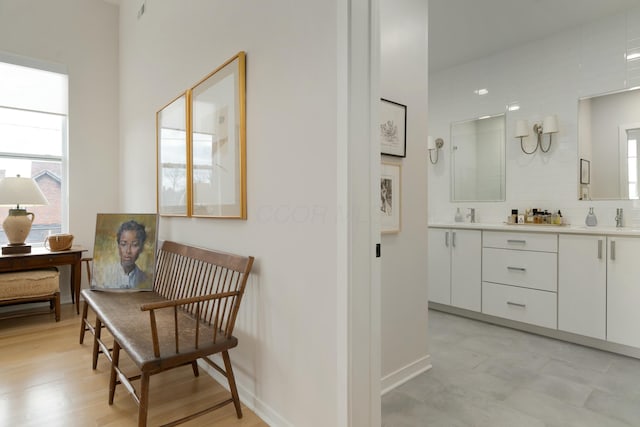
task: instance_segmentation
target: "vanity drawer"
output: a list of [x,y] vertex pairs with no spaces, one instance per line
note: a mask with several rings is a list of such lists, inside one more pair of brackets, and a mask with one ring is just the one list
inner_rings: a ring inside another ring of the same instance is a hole
[[557,290],[557,253],[525,251],[520,251],[505,249],[483,248],[482,265],[482,281],[518,286],[556,292]]
[[483,282],[482,287],[482,312],[486,314],[549,328],[557,329],[557,293],[522,288],[511,286]]
[[483,234],[483,247],[510,249],[549,252],[557,252],[558,245],[557,240],[557,234],[531,233],[503,232],[486,231]]

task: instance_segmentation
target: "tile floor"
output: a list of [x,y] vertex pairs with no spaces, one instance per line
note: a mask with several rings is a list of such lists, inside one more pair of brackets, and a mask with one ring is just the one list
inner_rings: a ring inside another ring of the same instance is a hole
[[635,359],[435,311],[429,310],[429,347],[433,368],[383,396],[382,403],[382,427],[463,426],[520,427],[537,426],[560,427],[595,427],[640,426],[640,360]]

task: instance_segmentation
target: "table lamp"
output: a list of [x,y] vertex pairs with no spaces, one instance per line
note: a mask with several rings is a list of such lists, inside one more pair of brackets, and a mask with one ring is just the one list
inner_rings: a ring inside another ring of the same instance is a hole
[[9,243],[8,245],[2,247],[2,254],[19,254],[31,252],[31,246],[24,243],[29,234],[35,215],[19,205],[44,205],[48,204],[47,200],[43,193],[32,178],[24,178],[19,175],[15,177],[6,177],[0,181],[0,205],[9,206],[16,205],[16,208],[11,208],[7,217],[2,224]]

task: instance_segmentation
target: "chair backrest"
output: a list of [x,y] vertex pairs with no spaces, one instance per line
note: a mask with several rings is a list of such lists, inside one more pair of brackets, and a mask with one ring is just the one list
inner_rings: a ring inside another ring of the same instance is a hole
[[242,256],[189,246],[169,241],[164,241],[158,254],[154,287],[155,291],[170,300],[199,297],[215,294],[233,293],[233,297],[205,301],[181,306],[182,310],[223,332],[225,336],[230,337],[233,331],[237,314],[254,258],[249,256]]

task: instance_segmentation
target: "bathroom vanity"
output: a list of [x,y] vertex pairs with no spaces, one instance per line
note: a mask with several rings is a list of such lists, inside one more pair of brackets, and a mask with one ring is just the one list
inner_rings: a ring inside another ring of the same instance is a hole
[[432,308],[627,355],[640,358],[640,335],[637,328],[640,323],[640,287],[637,280],[640,275],[640,263],[637,256],[640,252],[640,229],[605,227],[582,227],[455,223],[451,224],[430,224],[429,229],[429,254],[428,258],[429,304]]

